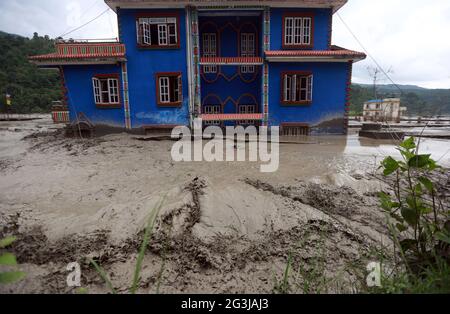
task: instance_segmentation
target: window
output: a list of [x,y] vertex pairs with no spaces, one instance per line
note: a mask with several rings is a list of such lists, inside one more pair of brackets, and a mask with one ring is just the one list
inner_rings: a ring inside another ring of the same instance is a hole
[[[217,37],[215,33],[205,33],[202,35],[203,43],[203,47],[202,45],[203,52],[203,56],[206,57],[216,57],[217,55]],[[203,73],[207,74],[208,73],[217,73],[217,66],[215,65],[206,65],[208,66],[203,66]]]
[[157,76],[157,99],[158,105],[163,106],[177,106],[181,105],[182,99],[182,78],[181,73],[158,73]]
[[[222,105],[205,105],[203,111],[204,114],[220,114],[222,113],[221,106]],[[204,125],[206,126],[210,126],[214,125],[215,126],[219,126],[221,125],[221,121],[217,120],[212,120],[214,121],[204,121]]]
[[137,31],[137,41],[140,46],[145,47],[179,47],[178,26],[178,18],[174,16],[175,17],[142,17],[138,18],[136,23]]
[[288,16],[284,18],[284,33],[283,46],[288,47],[310,47],[312,44],[313,18],[310,16]]
[[[241,33],[241,56],[244,57],[255,57],[255,34],[253,33]],[[241,66],[241,73],[254,73],[255,71],[255,66],[251,66],[245,65],[247,66]]]
[[312,74],[308,73],[296,72],[286,73],[282,74],[282,82],[283,86],[282,91],[282,103],[287,104],[309,104],[312,100],[312,94],[313,78]]
[[[256,113],[256,105],[252,104],[254,105],[239,105],[239,114],[251,114]],[[250,125],[254,123],[254,121],[252,120],[241,120],[243,121],[238,121],[238,123],[236,124],[243,125]]]
[[119,82],[118,75],[98,75],[93,78],[93,87],[95,104],[99,106],[115,106],[120,105],[119,86]]

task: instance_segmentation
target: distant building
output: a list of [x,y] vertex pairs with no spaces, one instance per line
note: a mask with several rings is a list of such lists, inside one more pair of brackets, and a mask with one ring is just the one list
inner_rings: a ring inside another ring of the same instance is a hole
[[363,117],[364,121],[385,122],[394,122],[399,123],[401,118],[405,113],[407,109],[406,107],[401,107],[401,102],[400,98],[390,98],[386,99],[371,100],[364,103],[363,112]]

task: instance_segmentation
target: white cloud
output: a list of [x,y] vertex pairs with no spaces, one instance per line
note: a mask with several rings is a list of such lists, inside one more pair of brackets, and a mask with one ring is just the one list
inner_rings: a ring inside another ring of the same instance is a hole
[[[450,88],[450,44],[449,38],[450,24],[450,0],[431,0],[427,1],[419,0],[379,0],[375,1],[365,0],[352,0],[338,13],[362,43],[367,50],[378,62],[385,69],[393,68],[394,72],[390,75],[397,84],[414,84],[431,88]],[[343,24],[337,15],[335,16],[334,29],[334,42],[347,48],[358,50],[362,49]],[[367,66],[374,66],[374,62],[369,57],[364,61],[354,65],[354,81],[367,83],[371,81],[367,70]]]
[[[374,58],[386,69],[392,67],[394,71],[390,77],[398,84],[413,84],[433,88],[450,88],[450,33],[450,0],[349,0],[348,4],[339,11],[340,15]],[[35,32],[55,37],[92,19],[108,8],[103,0],[9,0],[0,2],[0,30],[27,36],[31,36]],[[115,12],[111,11],[85,27],[69,35],[74,38],[117,38],[117,25]],[[362,49],[337,16],[335,16],[333,42],[338,45],[361,51]],[[368,59],[354,65],[354,81],[367,83],[371,80],[366,68],[373,65],[373,60]],[[77,6],[81,17],[75,24],[72,18],[77,15]]]

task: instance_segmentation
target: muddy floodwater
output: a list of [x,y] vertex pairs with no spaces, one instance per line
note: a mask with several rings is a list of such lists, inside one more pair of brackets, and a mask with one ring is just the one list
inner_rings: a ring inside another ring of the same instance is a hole
[[[82,273],[81,285],[91,292],[108,293],[106,285],[85,259],[91,257],[103,266],[118,292],[127,293],[131,283],[137,254],[148,217],[162,198],[163,202],[144,261],[139,293],[154,293],[158,285],[160,293],[272,293],[281,280],[288,258],[291,253],[293,268],[313,271],[318,269],[335,283],[321,292],[352,292],[354,282],[361,279],[358,271],[373,259],[373,248],[382,243],[389,245],[384,213],[378,207],[377,192],[388,189],[385,183],[375,178],[380,161],[387,155],[399,156],[395,148],[396,141],[380,141],[360,138],[356,135],[311,137],[295,143],[280,144],[280,167],[276,173],[261,173],[259,162],[173,162],[170,153],[174,141],[148,141],[137,135],[117,134],[91,139],[69,139],[64,137],[60,126],[53,125],[49,117],[44,116],[39,120],[16,122],[0,122],[0,237],[15,235],[18,239],[10,249],[17,257],[20,267],[28,276],[17,284],[0,287],[0,293],[73,293],[75,289],[66,285],[67,263],[80,262]],[[450,167],[450,140],[422,139],[420,146],[423,153],[429,153],[444,166]],[[300,286],[292,286],[293,292],[306,292]],[[296,282],[305,282],[301,275]]]

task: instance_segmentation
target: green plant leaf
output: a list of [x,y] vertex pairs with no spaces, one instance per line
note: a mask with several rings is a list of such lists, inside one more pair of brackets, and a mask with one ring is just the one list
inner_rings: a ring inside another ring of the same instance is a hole
[[408,228],[402,224],[401,223],[397,223],[396,226],[399,231],[399,232],[403,232],[407,230]]
[[380,192],[379,194],[379,198],[381,203],[381,207],[385,210],[389,212],[394,208],[398,208],[399,206],[400,205],[396,202],[392,202],[392,201],[389,195],[383,192]]
[[7,284],[15,282],[20,280],[24,278],[26,274],[24,272],[18,271],[14,271],[12,272],[8,272],[0,273],[0,283],[3,284]]
[[437,232],[436,234],[436,238],[439,240],[448,244],[450,244],[450,235],[445,232],[444,232],[440,231],[442,232]]
[[12,236],[10,237],[8,237],[0,240],[0,248],[5,248],[10,245],[15,241],[16,241],[16,237]]
[[428,155],[416,155],[411,158],[408,162],[408,167],[423,168],[430,164],[430,154],[426,154]]
[[12,254],[10,253],[6,253],[0,256],[0,265],[4,265],[11,266],[17,265],[16,257]]
[[408,207],[402,207],[401,210],[401,214],[404,219],[409,225],[413,227],[417,225],[418,219],[419,218],[417,213],[416,210],[413,209]]
[[416,148],[416,145],[413,137],[409,137],[409,138],[403,141],[399,146],[405,149],[410,150]]
[[433,192],[434,186],[432,182],[427,178],[422,176],[418,178],[419,182],[431,193]]
[[88,289],[84,287],[81,287],[76,290],[76,294],[88,294]]
[[417,241],[413,239],[405,239],[401,241],[400,240],[400,245],[404,253],[405,252],[409,250],[414,249],[417,243]]
[[390,175],[391,174],[396,171],[399,167],[399,163],[394,159],[392,157],[388,156],[382,161],[382,165],[384,168],[383,174],[386,176]]
[[419,209],[421,214],[429,214],[433,212],[433,209],[430,207],[424,206],[420,206]]
[[94,267],[97,272],[100,276],[105,282],[110,290],[112,294],[117,294],[116,290],[115,290],[113,285],[111,281],[106,273],[93,259],[89,259],[89,261]]

